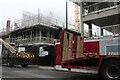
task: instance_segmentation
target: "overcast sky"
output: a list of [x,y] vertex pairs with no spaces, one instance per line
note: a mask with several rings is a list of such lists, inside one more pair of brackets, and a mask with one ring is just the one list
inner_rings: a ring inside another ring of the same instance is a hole
[[[38,11],[38,9],[40,9],[40,13],[45,14],[47,13],[47,15],[50,11],[53,12],[53,15],[60,19],[65,20],[65,4],[66,0],[0,0],[0,29],[1,31],[3,27],[5,27],[6,22],[9,17],[11,21],[14,22],[16,20],[21,18],[23,10],[24,11],[28,11],[33,13],[37,13]],[[72,2],[69,2],[69,18],[71,19],[68,19],[74,22],[74,6]]]

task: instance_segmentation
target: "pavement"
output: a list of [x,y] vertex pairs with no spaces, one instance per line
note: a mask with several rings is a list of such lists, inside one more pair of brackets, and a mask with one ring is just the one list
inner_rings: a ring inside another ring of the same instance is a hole
[[38,66],[39,69],[51,70],[55,70],[55,67],[47,66]]
[[22,66],[17,66],[17,65],[13,67],[8,67],[7,65],[3,65],[2,68],[2,78],[5,78],[2,80],[8,79],[15,80],[17,79],[22,80],[20,79],[25,80],[35,80],[33,79],[42,80],[40,79],[45,80],[47,80],[51,78],[53,79],[54,78],[56,80],[70,80],[68,79],[74,80],[74,78],[78,79],[79,80],[93,80],[94,77],[96,79],[94,80],[99,80],[99,78],[95,75],[87,75],[74,72],[62,71],[58,71],[54,68],[56,67],[47,66],[31,65],[30,65],[26,68],[20,67]]
[[43,70],[56,70],[55,67],[47,66],[35,65],[30,65],[27,67],[32,67],[37,68]]
[[66,68],[63,68],[59,65],[57,65],[53,67],[49,66],[38,66],[39,69],[47,70],[51,70],[64,71],[70,72],[74,72],[87,73],[97,74],[97,71],[96,70],[92,70],[80,69],[76,69],[72,68],[71,71],[70,71]]
[[[30,67],[37,68],[41,70],[45,70],[58,71],[62,71],[72,72],[76,72],[89,73],[97,74],[97,71],[90,70],[76,69],[71,69],[71,71],[70,71],[66,68],[63,68],[59,65],[53,66],[55,67],[50,66],[46,66],[36,65],[30,65],[27,67]],[[21,67],[20,65],[19,67]]]
[[59,66],[58,65],[53,67],[49,66],[40,66],[39,64],[38,68],[40,69],[47,70],[51,70],[64,71],[68,71],[68,69],[66,68],[61,68],[63,67]]

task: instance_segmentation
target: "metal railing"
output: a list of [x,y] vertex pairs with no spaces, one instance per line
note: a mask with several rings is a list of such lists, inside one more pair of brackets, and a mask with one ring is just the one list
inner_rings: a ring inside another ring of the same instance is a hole
[[50,45],[53,45],[55,40],[55,42],[57,42],[61,41],[59,39],[51,38],[40,36],[39,37],[25,38],[20,37],[12,38],[6,38],[4,41],[10,44],[13,43],[17,46],[20,45],[32,45],[37,44],[48,45],[46,44]]
[[81,14],[85,15],[92,14],[93,13],[102,11],[110,9],[117,7],[117,5],[120,3],[116,2],[99,2],[97,3],[83,7],[83,13]]
[[120,24],[116,24],[116,25],[107,26],[103,27],[95,28],[94,29],[84,30],[84,35],[86,38],[87,39],[98,39],[109,38],[120,37]]
[[10,44],[11,43],[15,43],[15,39],[13,38],[6,38],[4,41]]
[[39,43],[37,44],[54,44],[53,41],[56,40],[56,42],[60,40],[52,38],[44,37],[40,36],[42,37],[37,37],[27,38],[21,39],[23,38],[19,39],[21,38],[7,38],[6,37],[5,42],[10,43],[15,43],[16,45],[20,45],[20,44],[24,45],[28,45],[31,44],[31,45]]

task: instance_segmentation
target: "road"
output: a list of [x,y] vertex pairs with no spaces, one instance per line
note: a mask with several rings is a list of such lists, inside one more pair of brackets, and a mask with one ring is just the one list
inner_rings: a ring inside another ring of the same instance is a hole
[[82,74],[75,72],[67,72],[63,71],[49,70],[44,70],[39,68],[35,66],[31,66],[27,68],[23,68],[19,66],[12,67],[2,66],[2,76],[3,80],[48,80],[52,79],[59,80],[94,80],[92,79],[97,80],[101,80],[95,75],[88,75]]

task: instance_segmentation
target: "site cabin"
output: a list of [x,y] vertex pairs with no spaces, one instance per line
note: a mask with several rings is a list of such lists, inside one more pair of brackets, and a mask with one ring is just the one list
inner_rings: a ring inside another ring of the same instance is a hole
[[34,64],[35,56],[33,53],[27,52],[19,52],[12,46],[16,46],[13,44],[11,44],[11,45],[7,43],[2,39],[0,37],[0,44],[1,42],[0,47],[0,49],[1,53],[0,51],[2,58],[2,64],[7,64],[8,66],[21,65],[23,67],[28,67],[26,66],[30,65]]
[[98,75],[101,77],[109,79],[118,80],[120,77],[120,40],[119,36],[118,38],[98,39],[92,40],[84,40],[84,38],[79,36],[81,34],[73,31],[67,30],[65,30],[61,32],[60,37],[60,43],[58,44],[56,44],[56,65],[60,65],[64,68],[68,68],[66,69],[71,70],[72,68],[81,69],[92,70],[97,71]]

